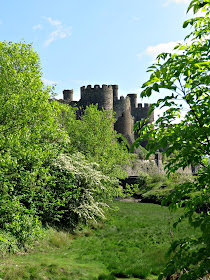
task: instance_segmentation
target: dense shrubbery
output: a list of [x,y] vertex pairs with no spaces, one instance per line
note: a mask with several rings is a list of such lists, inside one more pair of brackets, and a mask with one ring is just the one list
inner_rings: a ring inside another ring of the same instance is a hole
[[[166,175],[158,173],[153,174],[149,174],[145,172],[141,171],[139,174],[136,184],[132,185],[126,185],[124,189],[124,196],[127,197],[132,196],[135,198],[141,199],[142,202],[148,202],[161,204],[163,200],[165,200],[168,196],[174,192],[177,187],[181,184],[194,182],[195,178],[192,174],[182,173],[178,173],[178,172],[174,174],[169,177]],[[188,196],[181,198],[184,199],[189,198],[194,196],[196,194],[193,192],[188,194]],[[170,200],[166,203],[169,204]]]
[[62,148],[61,143],[65,143],[67,136],[65,132],[59,129],[60,124],[57,117],[60,113],[57,103],[48,101],[49,95],[48,89],[45,89],[41,80],[41,75],[40,64],[38,56],[32,49],[31,45],[27,45],[23,43],[17,44],[2,42],[0,44],[0,65],[1,67],[0,78],[0,181],[1,229],[7,233],[6,236],[13,236],[16,240],[17,245],[21,247],[28,243],[40,234],[40,223],[37,219],[37,214],[31,202],[33,199],[33,193],[37,191],[41,186],[44,188],[45,175],[48,168],[44,164],[54,158],[56,158]]
[[22,248],[26,248],[32,243],[40,237],[42,232],[42,228],[41,223],[36,215],[35,211],[27,209],[18,199],[15,195],[14,197],[5,196],[1,198],[0,219],[1,229],[0,233],[4,235],[5,243],[0,245],[0,250],[3,249],[5,251],[9,250],[10,252],[14,252]]
[[[165,200],[167,196],[175,191],[175,190],[180,184],[193,182],[194,178],[192,174],[178,173],[178,172],[174,174],[169,177],[166,175],[161,174],[157,173],[158,174],[149,175],[146,173],[142,172],[139,174],[138,183],[138,191],[134,193],[139,197],[141,197],[142,201],[147,202],[152,202],[161,204],[163,200]],[[191,197],[195,194],[193,192],[188,194],[188,198],[189,197]],[[187,197],[183,197],[182,199],[187,198]],[[170,200],[166,203],[169,204]]]
[[140,146],[139,146],[137,151],[138,155],[138,158],[141,159],[145,159],[148,152],[144,147]]
[[[92,219],[103,218],[107,207],[106,201],[118,193],[116,185],[117,179],[124,176],[119,168],[128,160],[128,152],[124,146],[118,143],[116,134],[113,130],[113,120],[109,112],[99,112],[95,106],[86,109],[81,121],[77,121],[75,117],[75,110],[54,100],[49,100],[50,89],[45,87],[41,80],[41,71],[39,58],[30,45],[23,43],[0,42],[0,160],[0,249],[14,251],[19,248],[28,248],[32,242],[42,235],[42,225],[53,225],[63,227],[73,228]],[[110,171],[112,180],[108,175]]]

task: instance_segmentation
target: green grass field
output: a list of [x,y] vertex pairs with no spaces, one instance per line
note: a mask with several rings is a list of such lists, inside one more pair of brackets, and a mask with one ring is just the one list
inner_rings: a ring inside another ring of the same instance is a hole
[[186,236],[200,234],[190,228],[185,222],[174,231],[172,225],[175,220],[180,214],[181,210],[176,213],[171,215],[166,207],[162,207],[158,205],[115,201],[114,206],[120,209],[117,211],[113,211],[105,223],[101,223],[94,225],[90,228],[86,228],[74,235],[63,232],[58,232],[52,229],[47,231],[43,240],[37,244],[36,248],[31,252],[27,254],[20,254],[16,256],[8,256],[1,259],[0,264],[0,279],[8,280],[25,279],[44,280],[49,279],[96,280],[103,280],[124,279],[128,278],[133,279],[157,279],[157,275],[161,272],[166,262],[164,256],[170,244],[172,236],[174,239]]

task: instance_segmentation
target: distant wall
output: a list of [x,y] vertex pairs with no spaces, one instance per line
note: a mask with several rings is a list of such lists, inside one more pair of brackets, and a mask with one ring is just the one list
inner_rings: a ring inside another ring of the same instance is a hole
[[[128,176],[138,176],[140,172],[144,172],[150,174],[148,175],[158,174],[156,173],[162,174],[166,174],[166,170],[164,170],[165,165],[162,163],[162,159],[161,158],[158,162],[157,159],[144,160],[138,159],[137,159],[138,160],[133,161],[130,166],[128,164],[125,168],[128,174]],[[181,168],[176,171],[178,173],[183,173],[192,174],[192,169],[190,165],[188,168],[187,166],[184,170]]]

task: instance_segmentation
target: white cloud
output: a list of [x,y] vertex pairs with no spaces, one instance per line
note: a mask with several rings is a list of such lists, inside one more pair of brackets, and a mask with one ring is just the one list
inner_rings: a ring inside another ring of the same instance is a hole
[[47,86],[52,86],[58,84],[54,81],[48,80],[49,79],[42,78],[42,82]]
[[50,33],[47,40],[45,41],[44,46],[47,47],[54,41],[59,39],[63,39],[68,37],[71,36],[72,31],[72,27],[65,27],[62,23],[62,22],[58,20],[54,20],[50,17],[48,17],[47,20],[50,24],[50,25],[55,27],[55,30]]
[[142,19],[139,17],[134,16],[132,19],[134,21],[140,21]]
[[42,25],[40,24],[33,26],[33,30],[38,30],[42,29]]
[[148,46],[145,51],[137,55],[140,59],[143,55],[146,55],[152,57],[153,60],[156,59],[156,58],[159,54],[164,52],[169,53],[173,52],[174,47],[179,43],[183,43],[183,41],[177,41],[173,42],[174,41],[166,43],[161,43],[155,46]]
[[54,26],[62,25],[62,22],[58,20],[54,20],[50,17],[47,18],[47,19],[50,24]]

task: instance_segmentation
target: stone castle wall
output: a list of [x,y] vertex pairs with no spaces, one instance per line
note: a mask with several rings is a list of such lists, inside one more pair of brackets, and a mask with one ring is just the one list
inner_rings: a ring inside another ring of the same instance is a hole
[[102,85],[102,88],[98,85],[93,86],[89,85],[86,87],[84,86],[80,88],[81,92],[81,97],[79,101],[73,101],[73,90],[63,90],[63,102],[67,103],[70,105],[76,105],[84,108],[91,104],[98,104],[99,111],[103,108],[106,110],[113,110],[115,113],[116,122],[115,125],[115,130],[123,135],[128,141],[130,145],[134,142],[134,136],[133,127],[136,122],[145,118],[149,118],[148,122],[152,122],[154,118],[154,112],[148,115],[150,108],[150,104],[137,104],[137,94],[129,94],[125,97],[122,96],[118,99],[118,85]]

